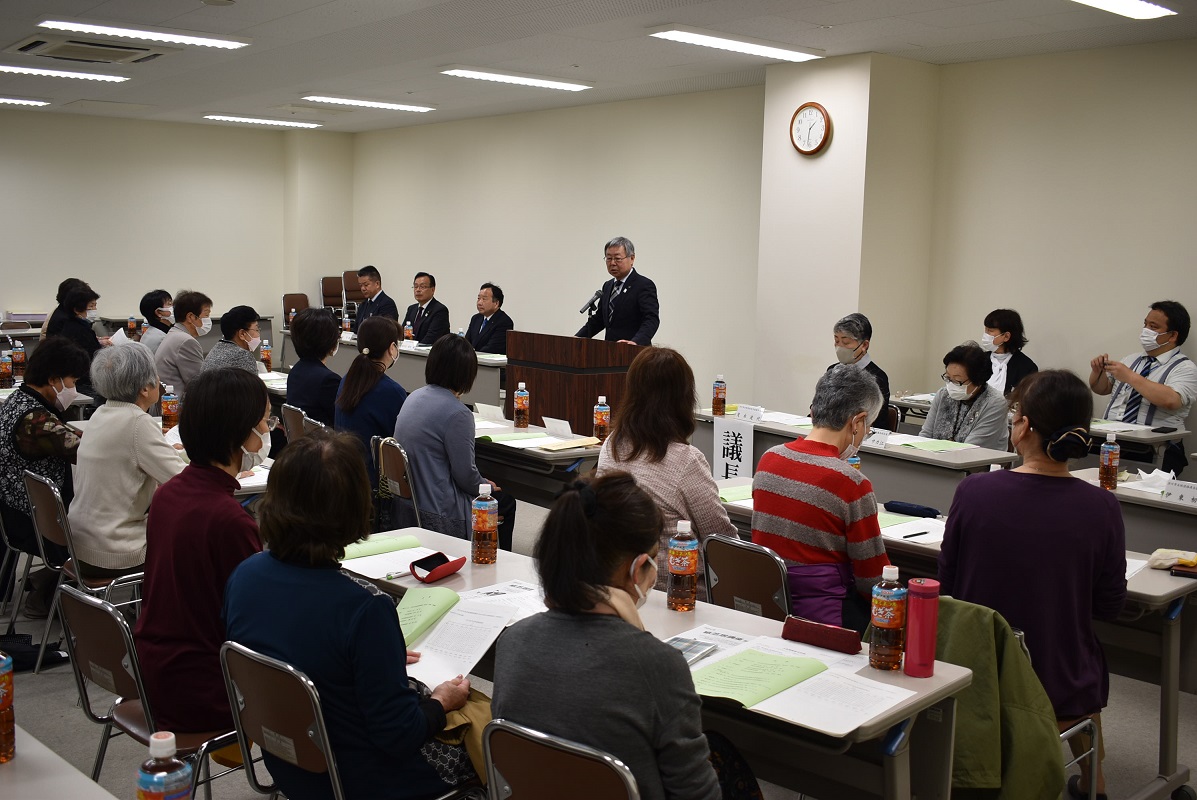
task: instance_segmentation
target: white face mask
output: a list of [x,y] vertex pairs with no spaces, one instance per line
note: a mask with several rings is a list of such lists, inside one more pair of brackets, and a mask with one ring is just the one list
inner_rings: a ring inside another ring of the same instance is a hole
[[634,560],[630,569],[630,574],[633,580],[637,596],[635,602],[636,609],[642,608],[648,600],[648,593],[656,583],[658,575],[658,568],[655,559],[650,559],[647,563],[652,563],[652,577],[647,590],[641,588],[640,584],[636,580],[637,562]]
[[[849,443],[839,455],[842,460],[846,460],[851,458],[856,455],[859,451],[860,444],[856,444],[856,438],[857,432],[854,427]],[[864,437],[861,438],[861,445],[863,442]]]
[[1146,353],[1158,348],[1162,345],[1157,341],[1158,333],[1148,328],[1143,328],[1139,336],[1139,340],[1142,347]]
[[995,352],[998,346],[993,342],[995,337],[987,333],[983,333],[981,340],[980,345],[983,350],[987,352]]
[[86,309],[86,317],[89,322],[93,322],[99,319],[98,309]]
[[835,348],[837,360],[841,364],[853,364],[856,360],[856,353],[859,348],[850,348],[838,346]]
[[160,318],[167,324],[174,324],[175,320],[174,321],[173,308],[171,307],[162,307],[157,310]]
[[64,381],[62,390],[55,389],[51,383],[51,388],[56,392],[56,404],[60,410],[66,411],[78,396],[78,390],[74,387],[67,387]]
[[198,335],[203,336],[209,333],[212,329],[212,322],[210,317],[206,318],[201,318],[200,322],[200,326],[198,330]]
[[269,451],[270,445],[270,432],[263,433],[255,428],[253,432],[261,439],[262,445],[260,449],[256,452],[250,451],[243,446],[241,448],[243,453],[242,464],[242,471],[250,471],[264,462],[266,455]]
[[950,381],[948,381],[945,386],[948,396],[955,401],[962,401],[967,398],[969,393],[966,386],[960,386]]
[[247,344],[248,350],[251,352],[255,352],[259,346],[261,342],[261,337],[252,337]]

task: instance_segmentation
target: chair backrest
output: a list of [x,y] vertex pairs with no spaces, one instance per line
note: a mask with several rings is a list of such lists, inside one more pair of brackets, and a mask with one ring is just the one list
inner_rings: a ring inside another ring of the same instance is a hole
[[284,326],[289,327],[290,312],[293,308],[297,312],[308,308],[310,304],[308,297],[305,293],[284,293],[282,300]]
[[341,277],[337,276],[321,277],[320,284],[322,305],[326,307],[336,308],[340,308],[344,306],[343,285],[343,281]]
[[769,548],[732,537],[714,535],[706,538],[703,544],[708,599],[711,603],[783,622],[790,613],[791,603],[788,575],[785,564],[779,556]]
[[294,441],[303,436],[306,431],[303,423],[305,415],[303,410],[295,406],[288,404],[282,404],[282,419],[285,431],[288,441]]
[[311,432],[325,430],[325,424],[309,417],[305,414],[302,420],[302,429],[305,434]]
[[66,509],[57,486],[49,480],[26,469],[24,473],[25,486],[32,513],[31,516],[38,536],[56,544],[67,547],[70,558],[74,558],[73,546]]
[[384,478],[391,495],[402,498],[410,502],[414,510],[417,526],[421,526],[419,504],[415,492],[411,465],[405,450],[394,438],[374,436],[371,443],[377,471],[378,485],[382,488]]
[[0,323],[0,330],[27,330],[31,329],[30,323],[25,321],[12,321],[10,320]]
[[58,602],[64,626],[64,635],[84,711],[94,722],[108,722],[108,715],[97,715],[92,709],[87,688],[89,681],[126,700],[141,699],[144,713],[150,730],[157,730],[147,701],[132,633],[124,616],[113,604],[67,584],[59,587]]
[[357,270],[346,270],[342,277],[344,289],[344,294],[346,302],[351,302],[355,304],[363,302],[366,298],[364,294],[359,287]]
[[[238,643],[227,641],[221,647],[220,656],[222,671],[243,755],[248,752],[251,742],[280,759],[307,771],[328,775],[336,800],[343,800],[344,796],[323,716],[319,695],[315,685],[306,675],[285,662],[260,654]],[[270,788],[259,786],[252,769],[246,769],[252,787],[259,792],[268,793]]]
[[637,800],[640,796],[635,778],[627,765],[603,751],[553,736],[500,719],[494,719],[483,731],[483,742],[489,797],[493,800],[555,800],[560,797],[584,796],[590,800]]
[[899,423],[899,409],[894,405],[891,404],[887,406],[887,415],[888,429],[891,431],[897,432]]

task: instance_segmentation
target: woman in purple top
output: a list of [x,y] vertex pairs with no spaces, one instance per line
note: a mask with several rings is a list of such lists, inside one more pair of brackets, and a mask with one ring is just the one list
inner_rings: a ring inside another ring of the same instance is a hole
[[[1126,593],[1124,528],[1119,503],[1112,493],[1070,476],[1068,460],[1088,453],[1092,398],[1087,386],[1069,370],[1038,371],[1022,380],[1011,397],[1014,410],[1011,440],[1024,462],[1016,469],[968,476],[958,485],[938,563],[943,594],[996,609],[1014,627],[1024,631],[1035,669],[1053,705],[1062,731],[1084,717],[1097,718],[1108,700],[1109,678],[1105,657],[1092,626],[1092,619],[1112,620],[1122,608]],[[1069,780],[1069,793],[1075,797],[1086,796],[1089,779],[1086,760],[1081,762],[1082,775]],[[1099,798],[1106,791],[1099,761],[1096,779]],[[1079,737],[1073,737],[1074,753],[1080,749]]]

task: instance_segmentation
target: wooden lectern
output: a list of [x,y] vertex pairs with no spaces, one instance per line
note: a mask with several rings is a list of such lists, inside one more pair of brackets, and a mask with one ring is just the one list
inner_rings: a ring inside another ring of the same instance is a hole
[[621,400],[627,368],[642,348],[632,345],[574,337],[514,331],[507,334],[507,365],[505,415],[513,419],[513,396],[520,382],[524,382],[530,394],[531,424],[543,426],[543,416],[567,420],[576,434],[590,435],[593,430],[593,409],[599,395],[604,395],[613,409]]

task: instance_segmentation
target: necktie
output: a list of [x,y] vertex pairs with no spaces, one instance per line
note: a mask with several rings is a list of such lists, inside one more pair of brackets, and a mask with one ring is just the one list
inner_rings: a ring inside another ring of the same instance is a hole
[[420,307],[418,310],[413,323],[413,330],[418,330],[424,316],[424,308]]
[[614,284],[608,304],[608,322],[610,322],[614,312],[614,304],[620,293],[623,283],[622,281],[618,280]]
[[[1137,391],[1132,389],[1128,397],[1123,416],[1122,421],[1133,423],[1137,422],[1138,415],[1142,402],[1142,395]],[[1147,357],[1142,367],[1138,373],[1142,376],[1147,376],[1158,361],[1153,357]]]
[[479,333],[480,333],[484,330],[487,323],[487,319],[483,318],[480,325],[479,329]]

